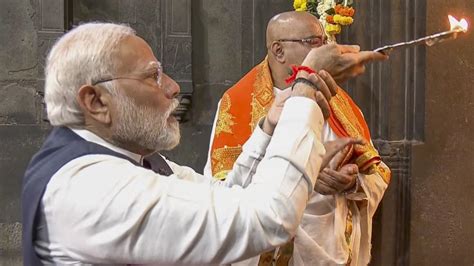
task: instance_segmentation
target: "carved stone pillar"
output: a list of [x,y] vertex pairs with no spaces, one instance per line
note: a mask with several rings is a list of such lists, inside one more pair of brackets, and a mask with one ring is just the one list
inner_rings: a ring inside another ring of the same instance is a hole
[[162,6],[161,19],[162,30],[161,37],[162,42],[161,61],[167,74],[177,81],[180,85],[181,90],[180,95],[180,104],[177,110],[181,123],[187,121],[186,113],[190,109],[193,90],[191,53],[192,49],[191,22],[191,0],[166,0],[161,3]]
[[382,159],[390,168],[392,172],[392,180],[377,213],[374,218],[372,243],[373,247],[372,252],[372,265],[408,265],[409,253],[410,214],[411,198],[410,194],[411,180],[411,155],[412,143],[409,141],[398,141],[376,140],[374,143],[382,157]]

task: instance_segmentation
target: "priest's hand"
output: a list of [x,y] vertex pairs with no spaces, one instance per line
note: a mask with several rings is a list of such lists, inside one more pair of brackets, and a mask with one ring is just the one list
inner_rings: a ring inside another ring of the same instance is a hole
[[326,195],[330,195],[337,194],[349,191],[354,188],[356,184],[356,180],[359,172],[358,166],[355,164],[347,164],[343,166],[338,170],[335,170],[327,167],[321,171],[316,182],[315,191],[321,194]]
[[307,55],[302,64],[316,70],[321,70],[323,69],[330,73],[338,83],[344,82],[351,78],[353,78],[365,72],[365,64],[374,61],[380,61],[388,59],[388,56],[384,55],[381,53],[370,51],[360,51],[360,47],[357,45],[348,45],[328,44],[317,48],[313,48]]
[[339,139],[325,143],[326,153],[330,157],[332,155],[327,152],[335,154],[330,158],[326,158],[330,160],[326,165],[322,165],[321,170],[315,185],[315,191],[324,195],[332,195],[347,191],[353,188],[356,183],[356,179],[358,175],[358,166],[354,164],[348,164],[342,165],[352,145],[357,144],[365,144],[365,140],[361,139],[343,138],[339,138]]
[[334,159],[334,161],[342,161],[345,156],[345,152],[344,149],[347,149],[352,145],[360,144],[361,145],[365,144],[365,140],[345,137],[346,138],[339,138],[333,141],[328,141],[324,143],[324,145],[326,152],[323,158],[322,164],[321,165],[321,169],[323,169],[329,166],[330,161]]

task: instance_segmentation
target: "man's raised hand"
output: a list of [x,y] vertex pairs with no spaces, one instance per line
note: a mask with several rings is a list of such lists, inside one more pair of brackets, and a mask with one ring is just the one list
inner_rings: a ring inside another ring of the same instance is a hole
[[351,78],[355,77],[365,72],[365,64],[374,61],[380,61],[388,59],[389,57],[378,52],[368,51],[360,51],[360,47],[357,45],[348,45],[328,44],[311,50],[303,61],[302,65],[310,67],[316,70],[325,70],[330,73],[335,80],[339,83],[344,82]]
[[294,96],[306,97],[315,101],[318,105],[322,112],[324,119],[328,119],[330,114],[330,108],[329,101],[337,92],[338,86],[330,74],[323,70],[322,70],[317,73],[308,74],[307,72],[302,71],[298,73],[297,77],[306,79],[313,85],[302,83],[294,84],[291,89],[287,89],[277,94],[274,101],[267,114],[262,127],[263,131],[270,135],[272,135],[281,114],[285,102],[289,97]]

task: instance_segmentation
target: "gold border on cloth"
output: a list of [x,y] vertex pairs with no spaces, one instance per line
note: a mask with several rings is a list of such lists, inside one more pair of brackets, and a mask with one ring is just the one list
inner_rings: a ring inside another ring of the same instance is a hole
[[270,70],[268,64],[267,57],[258,67],[259,68],[257,74],[256,79],[254,83],[254,90],[252,94],[251,111],[251,119],[250,124],[252,133],[258,122],[262,117],[266,115],[272,103],[274,98],[273,91],[273,83]]

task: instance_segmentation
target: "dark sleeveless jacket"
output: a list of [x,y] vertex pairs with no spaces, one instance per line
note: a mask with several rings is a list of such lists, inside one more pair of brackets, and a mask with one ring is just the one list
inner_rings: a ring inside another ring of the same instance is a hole
[[42,265],[40,260],[34,249],[34,245],[36,230],[36,224],[39,213],[39,206],[47,185],[51,178],[59,169],[72,160],[85,155],[94,154],[102,154],[116,156],[128,160],[135,165],[140,166],[136,161],[122,154],[118,153],[98,144],[87,141],[82,138],[69,129],[64,127],[57,127],[52,130],[39,152],[34,155],[28,166],[23,180],[22,193],[22,222],[23,226],[22,237],[23,255],[24,265],[31,266]]

